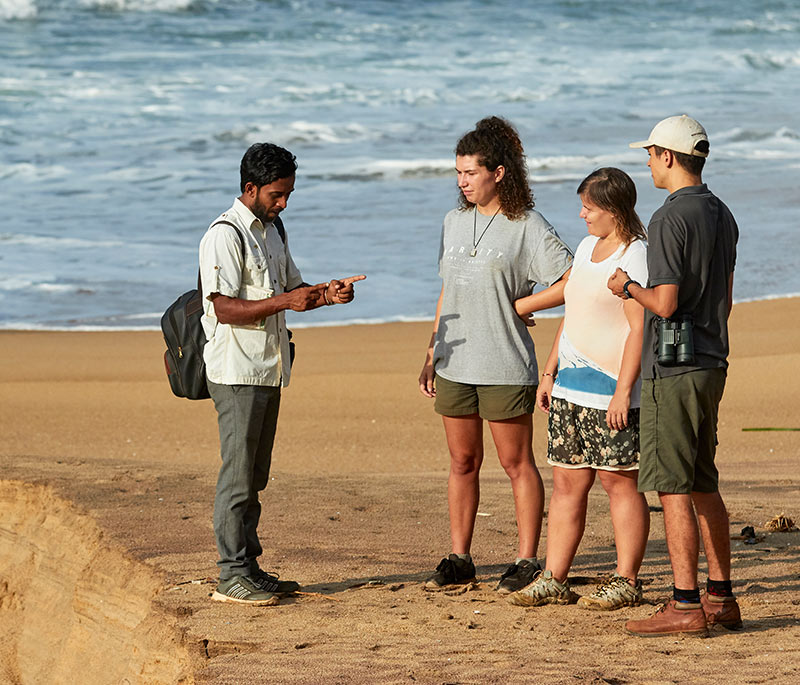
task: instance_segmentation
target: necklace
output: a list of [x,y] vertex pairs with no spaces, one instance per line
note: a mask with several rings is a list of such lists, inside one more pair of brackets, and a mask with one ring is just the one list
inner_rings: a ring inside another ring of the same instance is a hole
[[477,213],[477,205],[474,209],[473,234],[473,248],[470,253],[471,258],[477,256],[477,247],[491,225],[494,219],[500,211],[500,208],[494,213],[486,226],[483,230],[480,236],[476,239]]

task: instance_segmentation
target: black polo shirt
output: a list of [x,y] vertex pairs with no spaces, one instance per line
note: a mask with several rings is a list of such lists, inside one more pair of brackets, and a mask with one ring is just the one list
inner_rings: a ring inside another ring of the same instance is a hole
[[699,369],[726,368],[729,349],[727,320],[728,316],[728,283],[735,266],[738,228],[729,208],[703,185],[682,188],[672,193],[653,215],[648,227],[648,288],[663,284],[679,285],[678,304],[674,317],[687,313],[692,314],[695,355],[695,365],[666,367],[657,364],[657,316],[645,309],[642,363],[642,379],[677,375]]

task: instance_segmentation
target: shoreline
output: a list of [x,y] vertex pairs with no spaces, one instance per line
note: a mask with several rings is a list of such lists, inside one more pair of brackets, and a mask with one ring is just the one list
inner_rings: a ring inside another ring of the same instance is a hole
[[[0,333],[9,332],[160,332],[161,328],[155,325],[127,326],[102,325],[48,326],[41,324],[30,324],[26,326],[21,326],[16,324],[4,325],[0,324]],[[354,326],[377,326],[387,324],[433,322],[433,316],[414,316],[399,315],[382,319],[366,319],[357,317],[340,321],[327,321],[315,323],[307,323],[300,321],[294,321],[290,322],[292,329],[349,327]],[[799,293],[779,294],[741,299],[734,299],[734,305],[800,298]],[[557,308],[553,310],[536,313],[536,319],[546,319],[561,318],[564,313]],[[125,315],[125,318],[160,318],[162,313]]]
[[[623,621],[652,613],[650,605],[604,614],[556,605],[527,610],[511,607],[492,588],[515,553],[516,537],[511,491],[488,438],[473,552],[478,569],[478,583],[459,594],[423,592],[421,585],[449,545],[446,492],[448,458],[441,423],[415,383],[430,334],[430,322],[299,328],[293,380],[283,395],[270,483],[264,495],[261,526],[265,567],[302,583],[305,593],[262,609],[209,601],[216,575],[211,513],[219,457],[215,412],[210,402],[181,400],[171,395],[162,362],[164,344],[160,332],[0,331],[0,399],[7,418],[0,426],[0,504],[5,506],[0,528],[0,680],[24,682],[56,672],[60,656],[73,665],[81,647],[74,637],[98,631],[115,645],[103,651],[108,673],[126,673],[157,657],[156,645],[174,644],[173,680],[159,676],[143,682],[226,683],[269,680],[288,683],[425,682],[525,683],[534,678],[552,683],[714,680],[723,671],[734,681],[795,682],[800,670],[788,656],[800,638],[800,607],[795,606],[800,533],[767,533],[765,521],[782,512],[800,522],[797,432],[744,432],[754,426],[797,427],[800,387],[791,380],[800,370],[800,298],[735,304],[731,318],[731,364],[719,424],[721,491],[731,516],[731,534],[750,524],[765,538],[753,547],[733,539],[734,583],[742,608],[746,629],[705,640],[671,637],[637,641],[623,634]],[[598,575],[612,570],[615,555],[606,495],[599,486],[591,491],[586,531],[572,571],[578,593],[589,593]],[[671,578],[657,499],[650,496],[652,531],[642,572],[648,602],[670,588]],[[44,639],[31,634],[48,610],[25,593],[44,592],[58,577],[61,607]],[[99,529],[98,548],[81,551],[70,537],[52,533],[74,525],[76,511]],[[546,422],[539,411],[534,416],[534,450],[548,498],[552,491],[552,469],[545,464]],[[542,319],[532,331],[539,360],[548,354],[559,318]],[[137,584],[108,571],[109,560],[130,559]],[[669,662],[652,658],[653,649],[670,652]],[[20,498],[30,487],[46,489],[40,496]],[[133,593],[132,603],[100,600],[123,597]],[[129,653],[130,642],[140,651],[136,660]],[[545,557],[545,529],[538,556]],[[26,648],[39,640],[43,652]]]

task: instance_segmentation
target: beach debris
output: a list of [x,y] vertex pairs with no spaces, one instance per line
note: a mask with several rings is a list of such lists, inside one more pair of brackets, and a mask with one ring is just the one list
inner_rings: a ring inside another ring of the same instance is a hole
[[297,650],[299,650],[307,648],[313,645],[309,642],[300,642],[302,643],[295,644],[294,647]]
[[385,581],[378,579],[368,579],[370,580],[358,582],[348,586],[348,589],[354,589],[385,586]]
[[386,588],[390,591],[394,592],[398,591],[403,588],[404,588],[404,583],[396,583],[391,585],[390,585]]
[[745,526],[741,531],[739,535],[732,535],[730,539],[744,541],[744,544],[754,545],[764,540],[764,535],[757,536],[753,526]]
[[325,594],[317,592],[298,591],[292,594],[307,597],[315,597],[322,598],[333,601],[337,602],[341,602],[342,600],[329,594]]
[[458,596],[466,593],[473,590],[477,590],[479,587],[479,583],[472,582],[456,588],[449,590],[445,591],[444,594],[450,596]]
[[476,516],[487,517],[489,517],[493,515],[490,513],[484,512],[480,512],[480,511],[476,513]]
[[800,428],[792,427],[746,427],[741,429],[744,432],[769,431],[800,431]]
[[782,512],[766,522],[765,526],[769,531],[778,532],[789,532],[797,528],[793,520]]

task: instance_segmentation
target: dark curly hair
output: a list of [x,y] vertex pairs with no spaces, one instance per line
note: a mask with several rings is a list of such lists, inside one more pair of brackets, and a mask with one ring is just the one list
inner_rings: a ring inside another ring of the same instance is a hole
[[249,147],[242,158],[240,166],[240,189],[244,194],[246,183],[251,182],[258,187],[268,185],[280,179],[287,178],[295,175],[297,167],[296,158],[290,151],[271,143],[256,143]]
[[[534,207],[534,200],[528,180],[528,172],[522,144],[517,131],[510,122],[500,117],[492,116],[483,119],[476,123],[475,129],[462,136],[455,149],[456,156],[476,156],[480,165],[492,172],[502,165],[506,172],[497,187],[502,213],[511,220],[521,219],[526,212]],[[468,209],[475,206],[460,192],[459,204],[462,209]]]
[[637,199],[637,192],[633,180],[622,170],[612,167],[604,167],[594,171],[585,178],[578,187],[577,194],[582,197],[586,196],[592,203],[613,215],[616,226],[616,233],[626,247],[637,239],[646,239],[646,233],[643,224],[635,210],[635,206]]

